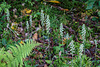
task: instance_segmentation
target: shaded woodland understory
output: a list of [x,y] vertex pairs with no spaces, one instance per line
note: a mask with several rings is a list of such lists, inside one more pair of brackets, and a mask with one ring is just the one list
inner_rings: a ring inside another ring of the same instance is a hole
[[0,0],[0,67],[100,67],[100,1],[98,0],[13,0]]

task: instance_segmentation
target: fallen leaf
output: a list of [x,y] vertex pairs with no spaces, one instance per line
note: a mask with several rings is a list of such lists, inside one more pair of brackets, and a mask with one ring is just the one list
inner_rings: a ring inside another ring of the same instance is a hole
[[81,13],[81,16],[82,18],[86,16],[86,13]]
[[62,10],[69,11],[68,9],[60,9]]
[[29,12],[30,14],[32,10],[30,10],[26,8],[23,10],[21,10],[22,15],[25,16],[29,14]]
[[31,13],[32,10],[27,10],[26,13]]
[[11,28],[12,29],[14,30],[15,29],[12,25]]
[[57,3],[61,3],[58,1],[49,1],[47,2]]
[[[64,37],[63,42],[64,46],[66,44],[66,40],[68,40],[65,38]],[[68,39],[69,40],[69,37]]]
[[36,32],[33,36],[33,41],[37,40],[38,36],[38,34]]
[[48,67],[46,63],[44,66],[44,67]]
[[63,43],[65,46],[66,42],[65,43],[66,39],[66,38],[63,39]]
[[82,41],[82,36],[83,35],[79,34],[79,37]]
[[18,18],[18,16],[16,15],[13,16],[16,18]]
[[22,44],[23,44],[23,41],[19,42]]

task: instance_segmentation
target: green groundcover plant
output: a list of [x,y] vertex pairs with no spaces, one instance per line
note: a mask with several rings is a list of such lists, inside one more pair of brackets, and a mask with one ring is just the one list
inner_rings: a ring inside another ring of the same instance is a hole
[[23,67],[23,59],[25,59],[30,53],[34,47],[39,45],[39,43],[36,43],[31,40],[26,41],[28,42],[18,45],[19,44],[15,44],[15,46],[10,46],[9,50],[7,51],[6,52],[4,46],[0,51],[0,67]]

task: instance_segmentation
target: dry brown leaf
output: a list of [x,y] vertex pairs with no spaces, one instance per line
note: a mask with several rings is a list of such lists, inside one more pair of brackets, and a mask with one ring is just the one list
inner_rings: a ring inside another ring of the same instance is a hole
[[86,15],[86,13],[81,13],[81,17],[85,17]]
[[44,66],[44,67],[48,67],[46,63]]
[[18,18],[18,16],[16,15],[14,15],[14,18]]
[[81,34],[79,34],[79,37],[82,41],[82,38]]
[[66,39],[66,38],[63,39],[63,43],[65,46],[66,42],[65,43]]
[[61,3],[58,1],[49,1],[47,2],[57,3]]
[[33,41],[37,40],[38,36],[38,34],[36,32],[33,36]]
[[60,9],[62,10],[69,11],[68,9]]
[[30,10],[26,8],[23,10],[21,10],[22,15],[25,16],[29,16],[29,14],[33,11],[31,10]]

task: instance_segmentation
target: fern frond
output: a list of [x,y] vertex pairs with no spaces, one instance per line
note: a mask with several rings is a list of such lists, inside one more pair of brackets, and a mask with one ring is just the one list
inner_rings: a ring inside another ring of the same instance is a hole
[[12,52],[13,53],[11,53],[4,51],[4,49],[3,47],[0,51],[0,61],[4,60],[2,61],[4,62],[0,62],[0,67],[22,67],[23,65],[23,59],[27,58],[25,57],[28,56],[34,47],[39,45],[39,43],[34,43],[34,42],[30,40],[28,41],[27,42],[23,44],[21,44],[17,45],[19,44],[15,44],[15,46],[10,46],[9,50]]

